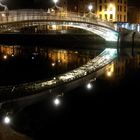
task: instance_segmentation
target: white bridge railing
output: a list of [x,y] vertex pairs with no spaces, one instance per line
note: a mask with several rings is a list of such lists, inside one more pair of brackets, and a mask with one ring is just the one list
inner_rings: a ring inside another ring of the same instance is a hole
[[43,10],[17,10],[15,11],[6,11],[0,12],[0,24],[4,24],[14,22],[26,21],[35,20],[50,20],[69,21],[84,22],[94,24],[96,24],[110,28],[114,30],[115,30],[114,24],[110,22],[103,20],[102,20],[98,18],[93,14],[93,16],[91,17],[84,16],[77,13],[67,12],[54,12],[48,13],[47,11]]

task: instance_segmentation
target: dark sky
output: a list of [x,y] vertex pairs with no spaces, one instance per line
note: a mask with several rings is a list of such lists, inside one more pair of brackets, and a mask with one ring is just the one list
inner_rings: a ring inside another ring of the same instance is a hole
[[128,0],[128,5],[133,5],[140,6],[140,0]]
[[3,4],[7,4],[9,9],[13,9],[26,8],[46,8],[52,6],[53,4],[52,0],[2,0],[4,1]]
[[[52,0],[3,0],[3,3],[8,5],[9,9],[13,9],[26,8],[47,8],[52,6],[53,4]],[[128,0],[129,5],[131,4],[132,6],[132,4],[140,7],[140,0]]]

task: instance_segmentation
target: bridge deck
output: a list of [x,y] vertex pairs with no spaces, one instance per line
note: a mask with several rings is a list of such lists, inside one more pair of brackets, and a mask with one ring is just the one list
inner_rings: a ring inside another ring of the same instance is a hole
[[12,28],[18,26],[24,27],[36,25],[40,24],[41,22],[48,23],[51,25],[56,25],[56,24],[64,26],[70,26],[87,30],[100,36],[106,40],[109,41],[115,41],[115,43],[118,39],[118,33],[115,29],[115,27],[113,23],[106,21],[100,19],[96,17],[92,17],[92,18],[80,15],[79,15],[76,13],[68,13],[70,12],[65,13],[61,12],[53,13],[48,13],[47,11],[39,10],[21,10],[19,11],[14,11],[0,12],[0,32],[10,31],[11,29]]

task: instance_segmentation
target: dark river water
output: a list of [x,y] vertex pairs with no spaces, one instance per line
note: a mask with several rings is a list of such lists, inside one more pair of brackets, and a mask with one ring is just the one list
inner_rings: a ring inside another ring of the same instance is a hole
[[0,81],[0,85],[7,85],[25,83],[40,80],[42,80],[55,77],[57,75],[65,73],[76,68],[85,64],[91,59],[98,55],[103,49],[96,50],[76,49],[61,49],[45,46],[41,47],[35,46],[9,46],[1,45],[0,48],[0,70],[1,76]]
[[[138,114],[139,110],[138,108],[139,98],[138,99],[140,84],[140,50],[138,47],[134,49],[134,56],[131,55],[131,45],[127,48],[121,49],[118,58],[111,63],[106,71],[92,83],[92,87],[89,91],[85,85],[80,85],[66,93],[61,94],[59,106],[54,105],[53,101],[54,97],[48,97],[43,100],[29,106],[20,109],[12,115],[12,120],[11,127],[18,132],[22,133],[36,140],[50,139],[57,135],[60,138],[65,137],[66,140],[70,137],[85,135],[86,137],[90,136],[94,139],[97,132],[105,131],[108,127],[109,133],[116,131],[115,128],[119,128],[119,132],[136,124],[137,127]],[[12,46],[0,45],[0,86],[20,84],[23,83],[47,79],[74,69],[86,63],[95,57],[103,51],[103,46],[97,49],[97,44],[95,43],[96,47],[88,49],[72,49],[56,48],[49,46],[28,46],[14,45]]]

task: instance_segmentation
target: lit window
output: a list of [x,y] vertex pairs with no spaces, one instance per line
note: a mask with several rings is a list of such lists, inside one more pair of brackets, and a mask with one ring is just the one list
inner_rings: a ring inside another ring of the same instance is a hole
[[114,19],[113,18],[113,15],[111,13],[110,15],[110,20]]
[[107,20],[107,14],[105,14],[105,20]]
[[122,15],[120,15],[120,21],[122,21]]
[[118,12],[119,10],[119,4],[118,6]]
[[126,6],[124,6],[124,12],[126,12]]
[[120,11],[122,11],[122,6],[120,6]]
[[124,15],[124,22],[126,22],[126,15]]

